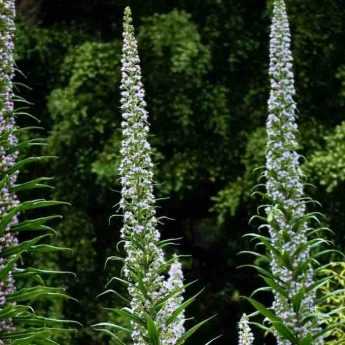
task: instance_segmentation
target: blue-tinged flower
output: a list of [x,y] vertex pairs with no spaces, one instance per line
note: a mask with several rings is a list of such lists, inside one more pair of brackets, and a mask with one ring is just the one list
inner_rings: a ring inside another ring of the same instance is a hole
[[183,282],[184,278],[181,264],[179,261],[177,256],[175,255],[168,274],[168,279],[164,283],[162,290],[162,294],[174,294],[167,302],[159,313],[158,318],[162,326],[161,331],[161,345],[175,345],[185,332],[185,328],[184,325],[185,321],[185,317],[184,312],[181,312],[171,324],[167,322],[169,318],[181,305],[183,302],[183,298],[182,294],[184,291],[184,286]]

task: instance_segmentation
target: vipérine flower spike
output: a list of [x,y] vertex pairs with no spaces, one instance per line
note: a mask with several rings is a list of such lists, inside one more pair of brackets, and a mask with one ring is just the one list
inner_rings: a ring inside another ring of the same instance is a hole
[[[296,338],[302,339],[308,336],[314,336],[319,330],[316,319],[312,317],[307,322],[304,317],[311,316],[315,310],[315,292],[312,288],[314,281],[314,271],[310,261],[311,255],[308,239],[308,223],[306,215],[306,201],[299,160],[300,156],[297,152],[297,134],[295,92],[293,68],[293,60],[290,46],[291,38],[286,6],[284,0],[275,0],[274,5],[270,41],[270,63],[269,70],[271,89],[268,105],[269,111],[267,122],[266,176],[266,189],[271,205],[266,207],[267,219],[271,245],[271,271],[275,281],[281,287],[280,291],[274,289],[274,298],[273,309],[278,317],[282,319],[285,326],[292,330]],[[278,345],[290,345],[291,341],[278,335]],[[322,338],[314,339],[313,344],[323,344]]]
[[[127,286],[129,298],[123,296],[116,292],[126,303],[126,307],[113,309],[118,314],[127,320],[128,327],[110,322],[103,322],[93,325],[96,329],[109,335],[118,341],[119,335],[113,331],[122,330],[131,336],[133,345],[181,345],[209,319],[200,322],[187,331],[185,327],[185,308],[197,298],[197,294],[184,301],[185,286],[182,266],[177,255],[167,260],[163,249],[174,244],[176,239],[161,240],[156,212],[156,203],[154,195],[154,184],[153,163],[151,157],[151,147],[148,141],[149,131],[149,125],[137,46],[132,23],[131,10],[127,7],[124,14],[124,23],[121,77],[122,144],[121,149],[121,162],[119,168],[121,187],[121,196],[119,207],[123,220],[120,243],[124,245],[125,257],[120,260],[123,261],[122,278],[112,277],[108,285],[113,281],[121,281]],[[111,257],[107,260],[118,259],[118,257]],[[115,291],[110,289],[104,293]]]
[[[0,176],[5,176],[11,168],[15,165],[18,153],[15,148],[17,141],[15,134],[14,106],[13,100],[14,56],[15,12],[15,0],[1,0],[0,3],[0,132],[3,139],[0,143]],[[17,179],[17,173],[15,173],[1,186],[0,193],[0,219],[12,208],[18,204],[18,199],[15,193],[12,191]],[[16,236],[11,230],[12,226],[18,223],[17,215],[14,215],[12,219],[7,225],[3,233],[0,238],[0,253],[18,243]],[[8,295],[12,294],[15,290],[15,283],[12,271],[10,271],[5,279],[0,282],[0,308],[3,308],[6,303]],[[11,319],[0,322],[0,331],[7,331],[14,328]],[[0,270],[3,270],[8,260],[0,256]]]
[[[63,273],[38,268],[25,266],[23,254],[28,255],[36,253],[38,244],[41,250],[48,253],[62,248],[51,246],[42,242],[47,235],[49,228],[47,224],[50,220],[60,218],[58,215],[48,215],[45,211],[45,217],[34,216],[21,211],[37,210],[67,203],[43,199],[27,200],[22,203],[17,195],[23,190],[27,191],[39,188],[51,188],[48,184],[49,179],[42,177],[27,181],[19,182],[18,177],[22,168],[32,161],[42,161],[45,157],[26,157],[20,158],[19,153],[20,149],[29,149],[31,145],[43,145],[42,139],[29,139],[21,140],[19,134],[22,129],[16,125],[15,116],[20,113],[25,115],[24,111],[16,112],[14,102],[26,102],[22,98],[14,94],[15,63],[14,58],[15,22],[15,0],[0,0],[0,270],[1,274],[0,285],[0,344],[33,344],[52,343],[52,337],[63,331],[65,323],[76,324],[72,322],[37,315],[30,303],[39,296],[53,300],[56,296],[69,298],[65,294],[65,289],[51,287],[46,284],[46,277],[50,274]],[[37,234],[19,243],[16,235],[21,231],[29,231]],[[38,281],[40,285],[33,285]],[[24,128],[27,133],[29,128]],[[35,279],[31,278],[35,275]]]
[[[183,313],[179,314],[176,319],[168,324],[168,318],[171,314],[183,301],[183,277],[181,265],[175,256],[170,268],[169,277],[165,282],[165,273],[169,268],[171,261],[167,261],[160,245],[160,233],[157,228],[158,222],[156,214],[155,198],[153,192],[153,165],[151,157],[151,147],[148,141],[149,130],[148,115],[144,98],[144,89],[141,77],[141,72],[137,44],[134,34],[130,8],[125,8],[123,38],[121,95],[122,125],[123,141],[122,139],[120,172],[122,189],[121,193],[120,208],[123,214],[123,225],[121,233],[126,253],[123,272],[128,284],[128,289],[130,297],[130,307],[131,313],[152,324],[162,344],[175,344],[184,331],[183,325],[184,321]],[[141,324],[132,322],[132,337],[134,344],[149,344],[148,339],[153,331]],[[164,305],[155,311],[155,307],[160,304]],[[160,302],[165,299],[165,303]]]
[[245,314],[243,314],[238,325],[239,331],[239,339],[238,344],[241,345],[253,345],[254,341],[254,336],[252,332],[249,324],[249,320],[247,315]]

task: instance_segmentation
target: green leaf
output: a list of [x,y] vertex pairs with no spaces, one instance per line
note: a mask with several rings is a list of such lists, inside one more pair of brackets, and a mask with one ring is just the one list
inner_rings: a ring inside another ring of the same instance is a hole
[[272,290],[280,294],[281,296],[285,297],[289,296],[287,294],[287,291],[284,289],[285,288],[279,285],[279,284],[275,282],[275,280],[268,277],[266,277],[262,275],[259,276],[265,281],[268,286],[272,288]]
[[189,338],[205,324],[214,318],[216,316],[212,316],[212,317],[206,319],[202,321],[195,325],[185,332],[183,336],[177,341],[176,345],[183,345],[186,341]]
[[115,324],[111,322],[101,322],[96,324],[92,326],[95,327],[106,327],[113,328],[117,330],[123,331],[129,334],[131,334],[132,330],[129,329],[119,325]]
[[146,321],[140,317],[134,314],[130,309],[126,308],[119,309],[117,308],[107,308],[107,310],[111,310],[112,311],[118,315],[123,317],[128,320],[132,321],[136,323],[146,327]]
[[33,219],[31,219],[25,220],[18,224],[13,227],[13,231],[17,232],[26,231],[33,231],[46,230],[47,227],[43,226],[45,224],[50,221],[58,219],[62,219],[62,216],[58,215],[51,215],[53,216],[49,216]]
[[36,300],[38,298],[51,296],[49,297],[61,297],[65,299],[72,299],[72,298],[65,294],[65,293],[64,289],[44,286],[33,286],[35,287],[25,288],[16,291],[8,297],[8,301],[15,302],[25,302],[29,301],[31,302]]
[[293,296],[292,299],[293,309],[296,314],[298,314],[301,306],[302,301],[305,296],[306,292],[305,289],[301,288],[299,292]]
[[127,304],[131,303],[130,302],[130,300],[115,290],[111,289],[109,289],[105,291],[96,296],[98,299],[99,297],[112,293],[110,294],[114,294]]
[[12,175],[11,174],[17,171],[19,171],[24,167],[29,164],[30,164],[47,161],[48,160],[55,159],[58,157],[54,156],[40,156],[38,157],[30,157],[20,160],[8,170],[8,174]]
[[167,320],[167,325],[168,325],[175,321],[178,316],[191,304],[195,301],[195,299],[205,290],[203,289],[183,303],[171,313],[171,315]]
[[46,183],[53,180],[54,179],[50,178],[40,177],[42,178],[37,178],[30,181],[19,184],[16,184],[12,189],[15,193],[24,191],[29,190],[37,189],[42,188],[52,189],[53,187]]
[[30,240],[26,241],[23,242],[16,246],[10,247],[4,250],[2,255],[4,256],[2,257],[7,257],[16,254],[20,254],[27,251],[40,241],[46,238],[51,236],[46,234],[44,235],[38,236]]
[[102,332],[108,335],[120,345],[127,345],[121,341],[120,338],[108,329],[107,328],[103,328],[95,327],[96,330],[100,332]]
[[310,334],[309,334],[301,340],[299,344],[300,345],[312,345],[314,340],[312,335]]
[[146,315],[146,324],[149,340],[150,338],[150,345],[160,345],[160,336],[159,332],[158,327],[156,327],[155,323],[149,315]]
[[272,325],[276,330],[283,338],[288,340],[292,342],[292,344],[297,345],[298,343],[293,333],[289,328],[285,326],[283,321],[272,312],[259,302],[251,298],[249,298],[245,297],[245,299],[249,301],[263,316],[270,320]]
[[293,345],[298,345],[298,340],[294,335],[292,331],[287,327],[286,327],[282,321],[273,321],[272,324],[273,326],[282,338],[283,338],[290,341]]
[[261,314],[272,322],[280,322],[280,320],[272,311],[268,309],[262,304],[254,299],[246,297],[243,297],[247,300],[254,306],[254,308],[258,310]]

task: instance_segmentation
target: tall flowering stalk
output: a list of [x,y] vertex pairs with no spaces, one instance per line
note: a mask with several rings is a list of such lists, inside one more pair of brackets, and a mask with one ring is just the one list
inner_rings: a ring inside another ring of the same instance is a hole
[[[50,157],[28,157],[20,158],[19,153],[22,148],[26,150],[31,146],[43,145],[42,139],[33,139],[19,140],[18,136],[22,130],[29,130],[16,127],[15,116],[28,114],[23,111],[15,111],[14,102],[26,102],[13,93],[14,85],[13,81],[15,72],[14,51],[15,25],[15,0],[0,0],[0,343],[17,345],[51,343],[53,335],[62,330],[61,325],[62,321],[37,315],[31,305],[32,301],[43,296],[52,300],[56,297],[67,297],[63,289],[46,286],[44,275],[64,273],[33,267],[23,267],[24,258],[22,254],[30,255],[39,252],[50,252],[63,249],[52,246],[41,241],[49,236],[52,229],[48,225],[48,221],[61,217],[56,215],[33,218],[29,218],[24,215],[26,211],[64,204],[60,202],[41,199],[30,200],[21,202],[17,196],[23,190],[28,191],[33,189],[50,188],[47,178],[42,177],[30,181],[18,182],[18,176],[22,168],[33,162],[44,160]],[[19,243],[16,235],[24,231],[39,234]],[[43,285],[26,285],[26,277],[36,278],[32,281],[39,281]],[[20,285],[16,287],[16,281],[20,281]]]
[[121,230],[121,235],[125,251],[124,266],[122,271],[124,280],[114,276],[111,281],[125,281],[129,295],[129,306],[121,309],[115,309],[116,313],[130,320],[130,328],[125,328],[108,322],[98,323],[95,327],[118,339],[113,329],[126,330],[135,345],[180,345],[202,325],[206,320],[194,326],[187,332],[184,326],[185,321],[184,310],[194,300],[196,295],[184,302],[183,293],[185,289],[182,268],[177,256],[167,259],[163,251],[166,246],[173,244],[174,240],[161,240],[156,212],[156,205],[153,188],[153,165],[151,157],[151,147],[148,141],[149,129],[148,115],[146,108],[145,95],[141,75],[140,63],[130,9],[126,7],[124,17],[124,30],[123,35],[121,95],[122,129],[121,163],[119,169],[122,189],[119,205],[123,219],[123,226]]
[[314,270],[315,258],[311,248],[318,248],[323,241],[310,236],[311,231],[318,232],[311,228],[310,224],[315,215],[306,212],[306,206],[311,200],[305,196],[302,175],[299,161],[300,155],[296,152],[298,145],[296,138],[298,131],[296,121],[296,104],[294,100],[295,93],[290,29],[284,0],[274,0],[273,16],[270,40],[270,62],[269,71],[271,87],[268,105],[266,161],[266,196],[269,204],[265,206],[267,226],[270,236],[256,236],[267,249],[266,259],[270,267],[269,272],[261,269],[260,273],[264,276],[265,281],[273,291],[274,299],[272,307],[273,313],[257,303],[253,303],[272,322],[278,345],[305,344],[320,345],[324,343],[320,330],[318,317],[316,315],[316,290],[320,282],[316,281]]
[[[273,308],[278,316],[284,320],[286,326],[290,327],[299,338],[303,338],[309,334],[315,334],[319,331],[316,320],[305,321],[304,317],[315,311],[315,291],[311,289],[314,282],[314,272],[310,258],[310,249],[308,243],[308,224],[306,216],[306,203],[299,160],[299,155],[296,151],[297,147],[296,134],[297,134],[295,93],[293,69],[293,60],[290,48],[291,38],[286,8],[284,0],[275,0],[274,5],[273,20],[271,30],[270,57],[270,65],[269,72],[271,79],[271,91],[268,103],[269,113],[267,123],[266,180],[266,190],[272,205],[265,209],[268,216],[271,244],[273,248],[278,248],[278,253],[272,252],[271,271],[284,287],[284,294],[275,291]],[[285,345],[291,345],[290,341],[279,338],[278,344]],[[297,296],[301,296],[298,307],[294,306],[294,301]],[[323,344],[322,339],[317,339],[314,344]]]
[[[123,138],[121,152],[122,159],[120,167],[120,172],[122,189],[120,207],[123,212],[123,227],[120,233],[125,242],[126,257],[123,272],[129,283],[128,289],[131,299],[131,311],[137,315],[145,319],[145,314],[152,314],[150,310],[153,304],[163,297],[161,289],[164,282],[164,277],[162,269],[166,264],[163,250],[159,247],[160,234],[157,228],[157,222],[155,206],[155,199],[153,193],[153,164],[151,158],[151,148],[147,138],[149,133],[148,116],[146,109],[146,103],[144,99],[144,90],[141,78],[140,62],[137,49],[137,44],[134,34],[130,9],[126,7],[124,19],[123,48],[122,57],[121,109],[123,118],[122,127]],[[145,344],[145,338],[147,334],[146,328],[137,324],[133,324],[134,329],[132,335],[133,340],[135,344]],[[143,289],[139,287],[143,284]]]
[[[16,149],[17,141],[15,134],[14,107],[13,100],[14,56],[15,12],[15,0],[2,0],[0,3],[0,97],[0,131],[2,139],[0,143],[0,176],[4,177],[12,169],[16,162],[18,154]],[[0,195],[0,219],[10,210],[18,204],[18,199],[13,189],[17,179],[17,171],[1,184]],[[18,243],[16,236],[10,229],[19,222],[15,214],[5,227],[1,234],[0,241],[0,253]],[[15,291],[15,283],[12,271],[11,269],[7,275],[0,283],[0,308],[5,306],[7,301],[7,297]],[[14,327],[11,319],[0,321],[0,331],[10,330]],[[0,271],[5,269],[8,259],[0,256]]]

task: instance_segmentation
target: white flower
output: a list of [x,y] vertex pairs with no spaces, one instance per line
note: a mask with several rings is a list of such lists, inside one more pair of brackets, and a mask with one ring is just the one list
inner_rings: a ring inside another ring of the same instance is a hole
[[174,260],[170,267],[168,280],[164,282],[162,289],[162,294],[168,294],[171,296],[168,300],[164,307],[159,313],[158,318],[163,326],[161,329],[161,345],[172,345],[176,344],[180,337],[184,334],[185,330],[184,324],[185,322],[185,317],[184,312],[181,312],[172,323],[168,324],[167,323],[168,318],[172,315],[183,302],[183,297],[182,295],[184,291],[183,276],[182,266],[177,257],[178,256],[174,256]]
[[239,338],[238,345],[252,345],[254,342],[254,336],[252,332],[249,324],[249,320],[247,315],[245,314],[243,314],[238,325],[239,329]]

